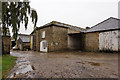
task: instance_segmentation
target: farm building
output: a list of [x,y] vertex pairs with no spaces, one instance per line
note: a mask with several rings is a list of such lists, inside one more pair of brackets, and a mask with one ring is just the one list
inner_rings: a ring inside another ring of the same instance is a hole
[[33,39],[33,35],[31,38],[31,43],[32,45],[34,41],[36,43],[33,45],[37,45],[34,47],[37,51],[48,52],[54,51],[71,50],[81,50],[90,51],[120,51],[120,25],[119,27],[120,20],[112,17],[109,18],[90,28],[86,27],[88,28],[85,29],[78,27],[70,25],[55,21],[53,21],[49,23],[37,28],[34,34],[35,37]]
[[36,50],[39,51],[45,52],[58,51],[72,49],[76,49],[77,51],[77,49],[81,50],[83,49],[83,45],[82,40],[83,34],[81,33],[85,30],[82,28],[81,28],[74,26],[58,22],[54,21],[51,22],[45,25],[38,28],[37,27],[36,34]]
[[90,51],[120,51],[120,20],[112,17],[108,18],[109,19],[102,21],[104,22],[101,22],[94,26],[90,29],[85,32],[85,50]]
[[22,34],[18,34],[17,42],[16,46],[17,44],[18,49],[23,50],[30,49],[30,35]]

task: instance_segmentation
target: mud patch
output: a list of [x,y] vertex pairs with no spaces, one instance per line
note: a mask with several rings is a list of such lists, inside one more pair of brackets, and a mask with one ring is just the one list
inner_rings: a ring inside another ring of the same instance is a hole
[[31,66],[33,70],[36,70],[34,66],[33,65]]
[[66,55],[65,58],[70,58],[70,56]]
[[76,63],[86,64],[84,63],[86,62],[79,62],[81,61],[77,62]]
[[100,63],[92,62],[87,62],[93,66],[100,66],[101,64]]

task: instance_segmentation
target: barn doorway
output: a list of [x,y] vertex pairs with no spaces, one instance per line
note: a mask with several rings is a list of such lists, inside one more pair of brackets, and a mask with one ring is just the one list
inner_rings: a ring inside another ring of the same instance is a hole
[[83,50],[84,48],[84,37],[82,33],[77,33],[73,34],[68,34],[68,48],[74,50]]
[[44,40],[40,42],[40,51],[44,52],[48,52],[48,49],[47,42],[48,41]]

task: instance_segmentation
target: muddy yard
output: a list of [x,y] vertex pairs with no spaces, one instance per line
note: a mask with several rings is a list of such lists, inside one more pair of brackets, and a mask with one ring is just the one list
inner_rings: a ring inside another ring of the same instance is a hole
[[77,51],[65,52],[48,53],[44,53],[29,51],[11,51],[11,55],[19,57],[17,58],[16,64],[13,69],[12,69],[8,75],[8,78],[118,78],[118,53],[104,53],[86,52]]

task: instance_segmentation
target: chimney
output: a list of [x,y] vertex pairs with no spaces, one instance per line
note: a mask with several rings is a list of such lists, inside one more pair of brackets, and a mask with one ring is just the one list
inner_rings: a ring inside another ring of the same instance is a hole
[[90,27],[86,27],[86,29],[90,29]]

